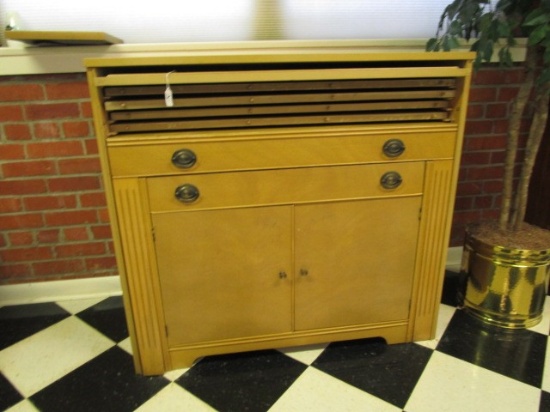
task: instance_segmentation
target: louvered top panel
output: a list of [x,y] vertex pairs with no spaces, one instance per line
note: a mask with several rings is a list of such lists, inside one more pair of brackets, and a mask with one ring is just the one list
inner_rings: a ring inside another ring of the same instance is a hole
[[[247,64],[242,57],[235,62],[216,63],[209,59],[203,64],[195,57],[189,61],[169,59],[158,65],[152,60],[140,60],[126,66],[112,66],[96,69],[92,78],[97,89],[107,134],[111,136],[186,131],[263,128],[300,127],[324,125],[373,124],[419,122],[449,122],[460,94],[461,80],[468,73],[459,60],[421,61],[415,53],[415,59],[394,61],[366,60],[345,58],[323,62],[319,55],[312,61],[305,61],[303,56],[297,61],[264,61],[256,55]],[[172,95],[172,102],[166,100],[167,89]]]

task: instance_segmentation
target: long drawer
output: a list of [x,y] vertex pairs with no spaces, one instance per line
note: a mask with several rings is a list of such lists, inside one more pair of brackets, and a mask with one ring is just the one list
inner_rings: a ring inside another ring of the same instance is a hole
[[[112,175],[116,177],[160,176],[164,175],[206,173],[215,172],[316,166],[321,165],[347,165],[372,162],[405,161],[450,158],[454,157],[456,132],[421,132],[409,133],[399,132],[368,135],[345,135],[315,136],[298,138],[290,137],[265,138],[259,137],[254,138],[200,141],[194,140],[183,140],[179,143],[168,142],[152,144],[141,144],[112,146],[108,148]],[[182,164],[178,164],[178,153]]]
[[383,163],[379,164],[270,170],[160,177],[147,179],[150,206],[153,213],[160,212],[187,211],[193,210],[303,203],[394,196],[421,195],[422,191],[425,162],[406,162],[404,163]]

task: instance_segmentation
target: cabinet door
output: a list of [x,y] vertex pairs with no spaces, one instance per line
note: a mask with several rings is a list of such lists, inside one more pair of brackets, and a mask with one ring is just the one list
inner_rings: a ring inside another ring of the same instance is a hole
[[178,213],[153,213],[156,250],[165,318],[167,324],[169,346],[287,332],[291,331],[291,237],[291,206],[238,209],[176,212]]
[[295,330],[303,330],[368,324],[389,321],[404,320],[408,318],[414,269],[421,200],[420,196],[352,201],[297,206],[295,212],[296,235],[295,246],[296,253]]

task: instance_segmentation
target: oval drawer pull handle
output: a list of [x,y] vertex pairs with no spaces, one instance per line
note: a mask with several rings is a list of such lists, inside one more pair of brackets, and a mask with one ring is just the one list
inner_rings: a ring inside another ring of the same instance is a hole
[[399,139],[390,139],[385,142],[383,146],[383,150],[384,154],[388,157],[397,157],[401,155],[405,150],[405,145],[403,141]]
[[178,201],[185,203],[190,203],[195,201],[200,197],[200,193],[197,187],[191,184],[184,184],[177,187],[175,191],[175,196]]
[[392,171],[386,173],[381,177],[380,182],[383,188],[388,189],[395,189],[400,186],[403,180],[401,176],[398,172]]
[[197,158],[194,152],[188,149],[182,149],[175,152],[172,157],[171,160],[174,165],[179,168],[189,168],[195,165]]

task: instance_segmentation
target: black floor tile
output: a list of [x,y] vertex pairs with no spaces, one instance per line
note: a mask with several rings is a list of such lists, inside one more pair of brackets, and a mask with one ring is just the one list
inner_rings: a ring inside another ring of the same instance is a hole
[[489,326],[461,311],[457,311],[451,320],[438,345],[437,350],[447,354],[526,383],[540,388],[542,383],[547,336],[527,330],[508,330]]
[[543,391],[541,394],[541,399],[540,403],[539,412],[549,412],[550,410],[550,393]]
[[430,358],[433,351],[424,347],[414,344],[401,344],[387,345],[383,339],[364,339],[330,344],[312,365],[317,368],[343,381],[380,398],[400,408],[404,407]]
[[0,307],[0,350],[1,350],[46,328],[70,316],[69,313],[54,303],[40,303],[32,304]]
[[41,411],[56,412],[68,411],[91,412],[118,412],[133,411],[167,385],[169,381],[163,377],[144,377],[135,373],[133,363],[130,355],[118,347],[113,347],[107,351],[30,397],[31,402]]
[[118,296],[114,296],[106,299],[91,307],[75,315],[114,341],[119,342],[129,336],[123,305],[122,297]]
[[0,373],[0,411],[3,411],[14,405],[24,399],[21,395],[5,377]]
[[220,412],[236,411],[263,412],[269,409],[275,402],[293,383],[303,372],[307,366],[275,350],[267,350],[236,354],[216,356],[204,358],[183,375],[176,382],[202,400]]
[[445,271],[444,283],[442,293],[441,303],[454,307],[458,306],[458,300],[457,295],[459,288],[460,282],[459,273],[450,271]]

